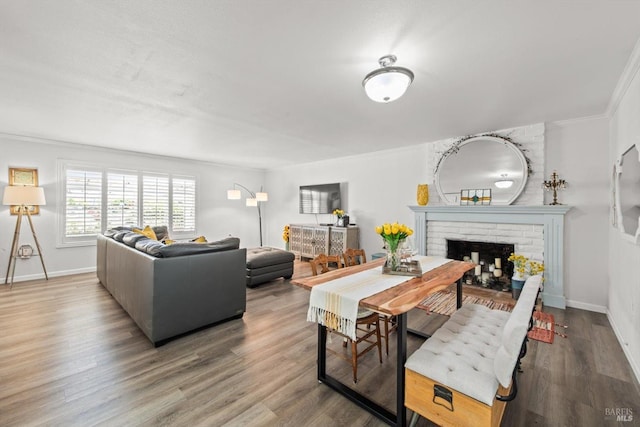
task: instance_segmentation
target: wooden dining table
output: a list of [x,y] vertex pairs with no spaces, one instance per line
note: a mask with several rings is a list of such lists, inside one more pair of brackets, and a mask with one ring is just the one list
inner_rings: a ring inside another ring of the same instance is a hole
[[[377,417],[391,425],[405,426],[406,422],[406,410],[404,404],[405,372],[404,367],[407,357],[407,333],[415,333],[424,337],[429,336],[407,328],[407,313],[432,293],[442,290],[457,282],[457,308],[462,306],[462,277],[466,271],[475,268],[475,263],[451,260],[442,265],[424,272],[421,277],[406,276],[406,280],[398,285],[360,300],[360,306],[387,316],[396,316],[397,324],[396,409],[394,413],[326,373],[326,344],[327,328],[318,323],[318,365],[317,370],[318,380],[351,400]],[[371,262],[330,271],[321,275],[291,280],[291,283],[308,290],[336,279],[378,267],[382,272],[383,258]]]

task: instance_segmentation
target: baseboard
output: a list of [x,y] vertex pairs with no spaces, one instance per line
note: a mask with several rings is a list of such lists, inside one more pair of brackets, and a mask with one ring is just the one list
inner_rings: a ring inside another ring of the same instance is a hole
[[[48,278],[66,276],[70,275],[87,273],[96,272],[96,267],[88,267],[84,268],[51,272],[48,272]],[[24,275],[14,276],[14,283],[34,280],[45,279],[44,273],[37,273],[39,274]],[[0,278],[0,283],[4,283],[5,278]]]
[[579,301],[567,300],[567,307],[575,308],[604,314],[607,313],[607,307],[594,304],[585,303]]
[[629,347],[626,343],[614,321],[610,311],[607,309],[606,313],[608,320],[611,325],[615,335],[633,371],[637,381],[640,382],[640,367],[637,362],[633,358],[633,356],[630,351]]

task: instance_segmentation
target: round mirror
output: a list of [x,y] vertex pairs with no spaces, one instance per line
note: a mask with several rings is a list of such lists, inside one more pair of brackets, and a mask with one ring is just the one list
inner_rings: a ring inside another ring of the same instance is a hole
[[636,145],[632,145],[620,158],[617,166],[616,194],[618,201],[619,223],[624,234],[630,237],[632,241],[637,242],[640,237],[640,154]]
[[515,201],[524,189],[528,175],[527,160],[519,148],[508,140],[493,136],[479,136],[456,142],[449,150],[444,153],[436,168],[435,175],[435,186],[442,200],[449,205],[456,205],[461,204],[461,190],[466,194],[487,194],[490,189],[491,202],[475,203],[465,203],[464,199],[462,204],[477,204],[508,205]]

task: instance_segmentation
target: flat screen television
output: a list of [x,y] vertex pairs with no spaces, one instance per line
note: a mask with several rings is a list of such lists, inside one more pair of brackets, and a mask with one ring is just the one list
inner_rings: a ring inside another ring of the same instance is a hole
[[340,183],[332,183],[328,184],[324,184],[300,186],[299,193],[299,203],[300,213],[319,214],[331,214],[333,210],[341,208],[341,200]]

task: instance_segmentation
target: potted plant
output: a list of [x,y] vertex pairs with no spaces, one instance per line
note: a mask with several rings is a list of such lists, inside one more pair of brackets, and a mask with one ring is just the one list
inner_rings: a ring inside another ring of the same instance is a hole
[[523,255],[512,253],[507,260],[514,264],[514,271],[511,282],[512,294],[514,299],[518,299],[525,282],[528,276],[540,274],[544,271],[544,263],[532,260],[531,260]]

